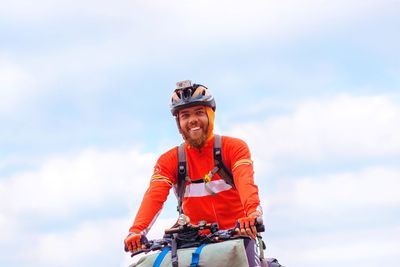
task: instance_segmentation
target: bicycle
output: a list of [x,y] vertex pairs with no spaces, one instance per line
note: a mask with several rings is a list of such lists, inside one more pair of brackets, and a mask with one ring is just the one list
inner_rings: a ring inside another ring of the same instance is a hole
[[[229,244],[236,250],[235,246],[242,245],[242,247],[245,239],[251,240],[248,236],[242,236],[237,234],[237,227],[221,231],[216,223],[209,223],[202,221],[197,225],[193,225],[186,222],[180,224],[175,227],[165,230],[163,238],[159,239],[148,240],[143,235],[141,242],[144,246],[144,248],[131,254],[132,257],[142,253],[146,254],[152,251],[160,251],[160,253],[148,261],[153,263],[145,266],[160,266],[167,254],[170,253],[172,258],[170,260],[173,267],[178,266],[178,251],[185,251],[182,249],[191,249],[187,254],[191,257],[190,267],[198,266],[201,251],[206,245],[213,244],[220,244],[215,246],[216,250],[220,250],[221,246],[227,246],[228,243],[222,243],[226,241],[238,240],[239,241]],[[277,261],[274,259],[264,259],[263,249],[265,249],[265,245],[261,238],[261,234],[260,233],[265,231],[265,228],[261,221],[256,221],[257,236],[259,255],[260,261],[266,263],[262,266],[282,266],[280,265],[273,265],[273,261]],[[244,257],[247,263],[247,258],[245,254],[241,254],[236,257],[242,257],[242,262]],[[244,266],[237,259],[231,260],[239,264],[236,266]],[[216,266],[215,259],[211,266]],[[210,257],[215,257],[215,255],[211,255]],[[187,265],[188,263],[187,259],[185,259]],[[132,266],[141,266],[140,264]],[[232,266],[230,263],[226,265]],[[207,256],[206,254],[203,258]]]

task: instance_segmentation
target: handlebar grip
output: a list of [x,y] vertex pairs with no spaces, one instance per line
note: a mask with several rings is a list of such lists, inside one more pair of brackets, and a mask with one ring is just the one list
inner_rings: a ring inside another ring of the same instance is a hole
[[149,243],[149,242],[146,236],[142,234],[141,237],[140,241],[142,245],[145,245]]
[[265,228],[264,224],[258,224],[257,222],[256,227],[257,232],[265,232]]
[[265,232],[265,227],[263,222],[263,218],[260,216],[261,217],[257,217],[256,220],[256,228],[257,232]]

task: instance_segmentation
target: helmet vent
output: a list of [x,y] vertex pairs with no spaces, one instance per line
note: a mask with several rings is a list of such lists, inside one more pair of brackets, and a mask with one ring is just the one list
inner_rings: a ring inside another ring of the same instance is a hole
[[192,94],[192,90],[191,88],[187,88],[181,91],[181,99],[185,100],[189,100],[191,98]]

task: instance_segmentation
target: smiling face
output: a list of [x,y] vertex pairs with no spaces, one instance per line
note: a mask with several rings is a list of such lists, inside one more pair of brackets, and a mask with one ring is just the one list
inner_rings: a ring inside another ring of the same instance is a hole
[[205,106],[194,106],[192,107],[186,108],[179,111],[178,115],[180,130],[186,142],[190,145],[197,148],[201,147],[206,143],[209,124],[209,120],[207,114]]

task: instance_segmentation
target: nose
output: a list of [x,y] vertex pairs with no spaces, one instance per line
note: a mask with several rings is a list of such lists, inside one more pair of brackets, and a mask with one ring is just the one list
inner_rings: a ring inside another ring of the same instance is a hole
[[194,124],[198,122],[198,120],[197,116],[192,115],[192,116],[189,117],[189,124]]

